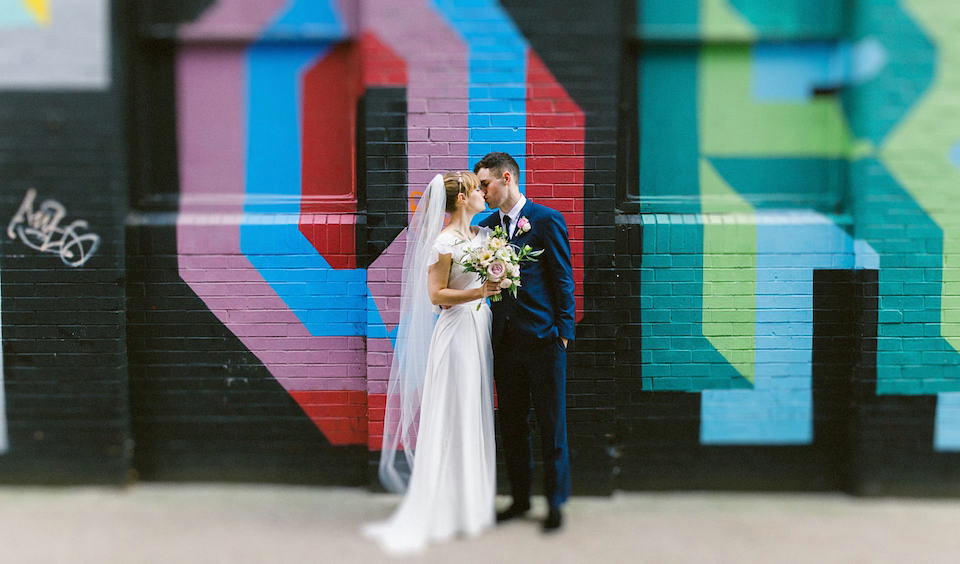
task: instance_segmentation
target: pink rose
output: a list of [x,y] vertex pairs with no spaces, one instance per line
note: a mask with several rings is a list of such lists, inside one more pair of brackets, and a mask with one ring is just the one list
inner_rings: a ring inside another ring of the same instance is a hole
[[489,279],[493,281],[499,281],[503,277],[506,272],[506,264],[501,261],[494,261],[487,267],[486,272]]
[[525,217],[521,217],[518,221],[516,227],[525,233],[529,231],[531,227],[529,220]]

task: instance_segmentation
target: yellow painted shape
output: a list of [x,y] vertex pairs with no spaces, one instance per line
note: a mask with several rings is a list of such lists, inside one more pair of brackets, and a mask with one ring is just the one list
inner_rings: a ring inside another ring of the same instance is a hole
[[957,40],[956,30],[960,29],[960,13],[954,0],[914,0],[903,2],[903,7],[934,41],[938,58],[936,66],[937,72],[928,91],[888,139],[880,153],[881,159],[893,175],[943,231],[943,252],[941,302],[941,334],[954,349],[960,351],[960,170],[949,158],[950,148],[960,140],[960,44]]
[[23,0],[26,9],[31,12],[38,22],[45,24],[49,24],[50,20],[49,0]]
[[706,159],[700,159],[701,209],[705,219],[703,233],[703,313],[702,326],[703,334],[715,348],[744,378],[753,384],[755,375],[756,323],[756,271],[757,231],[754,208],[729,186]]

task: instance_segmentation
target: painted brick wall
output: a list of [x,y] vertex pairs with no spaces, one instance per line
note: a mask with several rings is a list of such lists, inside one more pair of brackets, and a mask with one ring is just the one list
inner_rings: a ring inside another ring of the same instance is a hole
[[732,0],[676,3],[635,2],[635,87],[638,149],[631,154],[637,173],[626,177],[618,223],[618,258],[627,318],[618,347],[618,404],[624,481],[637,487],[842,488],[866,493],[956,492],[956,481],[943,478],[956,463],[954,400],[957,371],[953,345],[950,224],[954,223],[948,185],[957,179],[956,139],[939,122],[956,103],[947,69],[955,39],[948,31],[946,2],[760,2]]
[[[612,237],[616,159],[616,91],[620,38],[610,31],[619,14],[614,4],[586,19],[581,5],[570,1],[552,26],[540,26],[543,8],[524,3],[486,3],[474,9],[460,2],[260,2],[256,10],[241,2],[143,4],[135,22],[134,87],[142,98],[133,103],[141,153],[135,161],[139,182],[132,189],[137,212],[128,228],[131,306],[131,392],[137,448],[134,464],[142,478],[173,479],[196,476],[354,482],[369,480],[369,463],[377,457],[396,315],[401,250],[395,242],[421,189],[437,171],[472,168],[472,163],[493,148],[511,150],[524,165],[523,191],[566,214],[575,255],[579,329],[571,360],[570,397],[571,438],[580,491],[608,492],[612,486],[609,447],[613,444],[614,330],[604,296],[614,287]],[[505,60],[478,32],[484,28],[511,57]],[[569,23],[590,21],[576,39],[563,31]],[[148,110],[165,107],[168,118]]]
[[111,47],[119,37],[111,32],[110,3],[63,1],[57,11],[9,7],[0,16],[0,48],[5,54],[0,70],[0,210],[5,226],[0,252],[2,343],[2,385],[0,389],[0,480],[13,483],[124,482],[130,467],[130,421],[127,400],[125,319],[125,247],[123,231],[126,190],[124,128],[122,75],[111,63]]
[[[331,252],[331,261],[345,267],[357,257],[354,233],[356,197],[350,198],[357,167],[351,160],[355,144],[347,138],[336,156],[338,186],[324,194],[322,175],[332,170],[266,162],[272,159],[301,159],[285,147],[301,147],[315,157],[326,140],[317,130],[349,131],[347,118],[317,107],[316,96],[305,111],[310,120],[301,141],[288,120],[297,114],[293,84],[273,89],[270,81],[332,45],[340,32],[326,28],[304,38],[286,37],[283,22],[276,22],[278,42],[254,46],[262,31],[282,10],[285,2],[225,3],[208,2],[138,3],[128,17],[131,38],[131,106],[138,152],[132,160],[136,181],[131,188],[135,210],[127,227],[128,251],[130,398],[136,447],[133,465],[142,480],[222,480],[365,484],[366,449],[353,443],[365,441],[366,404],[362,381],[364,354],[362,335],[315,335],[305,327],[361,326],[363,301],[353,297],[358,278],[325,281],[313,244]],[[312,93],[325,73],[346,69],[357,72],[354,49],[340,49],[327,67],[315,66],[301,74]],[[339,113],[356,106],[356,81],[334,90],[334,107]],[[337,308],[339,296],[329,296],[334,285],[349,296],[354,310],[338,309],[331,323],[321,313],[328,307]],[[291,181],[309,178],[311,198],[287,198]],[[272,95],[291,97],[277,104],[280,114],[260,109],[260,120],[250,120],[249,104],[267,108],[276,102]],[[259,170],[246,162],[246,151],[265,159]],[[251,169],[265,171],[247,194]],[[248,138],[247,131],[267,132],[256,141]],[[300,307],[292,311],[282,299],[289,298]]]
[[[526,196],[563,211],[570,229],[577,286],[577,324],[568,373],[568,410],[575,494],[607,493],[616,488],[837,489],[860,493],[957,493],[960,434],[954,189],[960,164],[956,133],[956,11],[947,0],[632,1],[612,2],[489,0],[204,0],[101,2],[86,26],[61,27],[80,3],[28,3],[0,16],[0,45],[20,55],[0,73],[0,202],[9,226],[0,257],[4,413],[0,481],[233,480],[374,485],[403,251],[396,240],[420,191],[437,171],[468,168],[488,150],[509,150],[519,159]],[[69,231],[66,252],[50,246],[52,222]]]

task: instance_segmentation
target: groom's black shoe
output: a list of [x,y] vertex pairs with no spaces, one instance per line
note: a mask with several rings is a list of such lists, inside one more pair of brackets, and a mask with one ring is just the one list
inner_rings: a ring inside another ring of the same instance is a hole
[[510,520],[522,516],[528,512],[530,508],[529,501],[525,504],[514,502],[505,510],[497,512],[496,519],[498,523]]
[[558,531],[562,526],[562,522],[563,520],[561,510],[558,508],[550,508],[547,516],[542,525],[543,532],[549,533]]

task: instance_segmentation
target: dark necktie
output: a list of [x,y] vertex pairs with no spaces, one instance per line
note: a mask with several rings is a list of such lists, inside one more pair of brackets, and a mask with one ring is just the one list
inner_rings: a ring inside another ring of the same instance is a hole
[[510,236],[510,224],[511,220],[509,215],[504,215],[503,218],[503,227],[504,231],[507,235],[508,239]]

